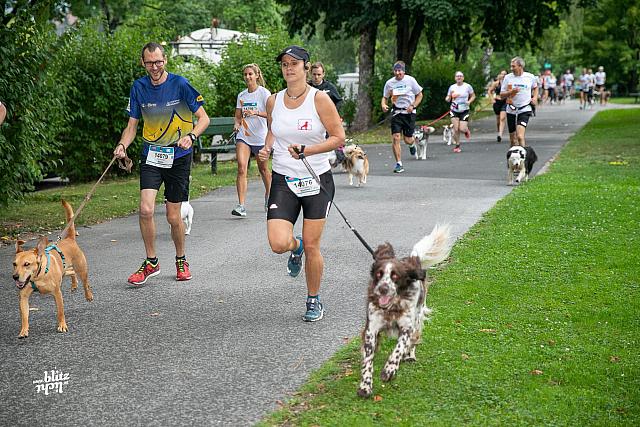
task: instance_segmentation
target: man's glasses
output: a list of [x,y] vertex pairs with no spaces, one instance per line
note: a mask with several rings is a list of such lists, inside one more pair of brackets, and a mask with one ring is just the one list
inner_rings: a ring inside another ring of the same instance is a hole
[[165,61],[163,60],[158,60],[156,61],[144,61],[144,63],[145,67],[150,68],[152,68],[154,65],[159,68],[160,67],[162,67],[165,63]]

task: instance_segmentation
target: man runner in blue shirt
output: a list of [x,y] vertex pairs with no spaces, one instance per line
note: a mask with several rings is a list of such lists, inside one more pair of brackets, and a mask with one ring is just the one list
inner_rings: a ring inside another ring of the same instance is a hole
[[[204,102],[202,97],[184,77],[169,73],[165,69],[167,58],[162,46],[156,43],[147,43],[142,50],[142,63],[148,74],[135,81],[131,89],[127,111],[130,118],[114,151],[115,156],[122,159],[126,154],[126,150],[135,138],[139,121],[142,117],[144,125],[142,134],[144,142],[140,164],[140,201],[139,222],[146,252],[146,258],[139,269],[129,277],[128,282],[135,286],[145,283],[148,278],[159,274],[160,268],[155,249],[155,231],[154,212],[156,195],[163,182],[165,186],[166,212],[167,220],[171,226],[171,235],[176,251],[176,281],[186,281],[192,278],[185,255],[185,241],[183,223],[181,219],[181,203],[189,198],[189,179],[192,160],[192,143],[208,128],[209,118],[202,106]],[[198,120],[194,126],[193,114]]]

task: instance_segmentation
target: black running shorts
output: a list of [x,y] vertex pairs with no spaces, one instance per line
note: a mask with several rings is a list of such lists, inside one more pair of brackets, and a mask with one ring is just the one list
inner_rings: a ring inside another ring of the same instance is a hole
[[391,134],[402,133],[407,137],[412,137],[415,129],[416,114],[408,114],[398,113],[392,117],[391,122]]
[[159,190],[162,183],[164,183],[164,196],[167,201],[174,203],[178,203],[189,200],[189,179],[192,160],[192,153],[174,160],[172,168],[161,168],[145,164],[145,159],[141,159],[140,166],[140,190],[147,189]]
[[[528,122],[532,115],[532,112],[525,112],[517,114],[517,125],[520,126],[527,127]],[[507,120],[508,130],[510,134],[516,131],[516,114],[507,114]]]
[[461,121],[468,121],[470,113],[469,114],[469,110],[465,110],[461,112],[455,112],[451,110],[450,113],[450,118],[457,118]]
[[328,216],[332,199],[335,193],[335,188],[331,171],[328,171],[319,176],[322,187],[327,191],[328,195],[322,190],[317,195],[302,197],[297,197],[288,186],[285,180],[285,176],[272,171],[272,179],[268,203],[267,219],[283,219],[295,224],[302,208],[304,219],[324,219]]
[[500,113],[501,112],[506,111],[506,103],[503,99],[503,101],[496,101],[493,105],[493,110],[495,115],[499,115]]

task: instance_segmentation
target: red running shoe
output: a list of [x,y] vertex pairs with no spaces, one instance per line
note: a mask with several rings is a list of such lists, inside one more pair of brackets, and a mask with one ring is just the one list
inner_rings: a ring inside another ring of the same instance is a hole
[[158,275],[160,271],[159,261],[154,267],[146,258],[142,264],[138,271],[129,276],[128,281],[131,284],[136,286],[144,284],[148,278]]
[[176,267],[177,271],[176,278],[177,281],[187,281],[192,279],[192,275],[191,275],[188,262],[184,259],[181,259],[176,261]]
[[455,147],[453,150],[454,153],[460,153],[462,151],[460,147]]

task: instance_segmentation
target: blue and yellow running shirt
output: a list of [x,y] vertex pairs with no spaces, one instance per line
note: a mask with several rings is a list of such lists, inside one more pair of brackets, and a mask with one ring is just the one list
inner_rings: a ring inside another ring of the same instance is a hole
[[[131,118],[138,119],[143,118],[143,135],[144,145],[141,157],[146,158],[149,148],[149,144],[164,146],[175,144],[183,137],[193,130],[193,113],[199,109],[204,103],[202,96],[196,91],[184,77],[168,73],[167,81],[154,87],[148,75],[136,80],[131,88],[129,103],[127,111]],[[191,153],[192,149],[185,150],[176,146],[175,151],[175,159]]]

